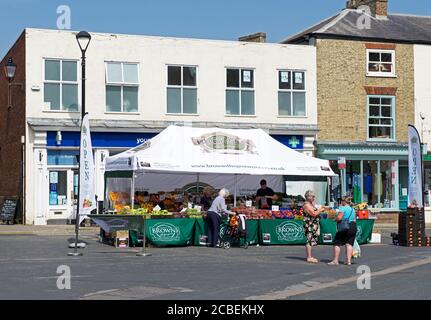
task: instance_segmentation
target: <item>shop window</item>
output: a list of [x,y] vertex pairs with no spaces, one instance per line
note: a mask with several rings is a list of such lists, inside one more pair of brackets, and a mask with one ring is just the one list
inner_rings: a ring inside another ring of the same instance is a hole
[[232,68],[226,70],[226,80],[227,78],[226,87],[226,115],[255,115],[255,103],[254,80],[254,70],[248,69],[230,69]]
[[395,176],[395,161],[380,161],[380,165],[381,185],[381,190],[380,208],[392,208],[397,207],[395,200],[396,200],[395,193],[395,183],[396,185]]
[[110,62],[106,62],[106,112],[121,112],[123,113],[138,112],[138,92],[139,87],[138,64],[134,63]]
[[300,117],[306,116],[306,103],[305,80],[305,72],[295,71],[282,70],[278,72],[278,81],[279,85],[278,96],[278,108],[280,116],[296,116]]
[[395,50],[367,50],[367,76],[395,76]]
[[67,171],[49,171],[49,205],[67,205]]
[[346,193],[352,197],[354,203],[362,203],[362,195],[361,172],[361,161],[346,161]]
[[75,112],[78,111],[78,88],[77,65],[77,61],[65,60],[58,60],[46,59],[44,62],[44,105],[46,110],[57,111]]
[[395,101],[395,97],[387,96],[368,96],[368,138],[371,139],[381,140],[390,139],[395,139],[395,134],[394,130],[395,122],[395,107],[394,103]]
[[197,68],[192,66],[167,66],[168,74],[167,101],[167,114],[197,114]]
[[48,165],[51,166],[78,166],[79,150],[48,150],[47,154],[48,158]]
[[[345,190],[345,194],[352,197],[353,203],[367,202],[370,208],[391,209],[398,209],[399,207],[397,200],[402,198],[397,196],[397,176],[398,166],[397,161],[371,160],[347,160],[345,173],[346,177],[345,181],[346,185]],[[341,198],[342,192],[341,184],[343,183],[343,178],[338,166],[337,161],[331,161],[331,169],[338,175],[335,177],[331,177],[331,202],[335,202]],[[403,178],[407,184],[407,178],[399,177],[400,188],[403,188]],[[402,167],[400,167],[400,175],[402,175]]]

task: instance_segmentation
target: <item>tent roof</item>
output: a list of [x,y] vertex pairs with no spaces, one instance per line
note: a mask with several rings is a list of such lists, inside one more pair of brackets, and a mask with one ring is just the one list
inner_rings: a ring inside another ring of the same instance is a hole
[[328,161],[310,157],[286,147],[261,129],[229,129],[170,126],[159,134],[141,145],[107,159],[106,171],[134,171],[157,172],[210,173],[225,174],[320,176],[334,176]]

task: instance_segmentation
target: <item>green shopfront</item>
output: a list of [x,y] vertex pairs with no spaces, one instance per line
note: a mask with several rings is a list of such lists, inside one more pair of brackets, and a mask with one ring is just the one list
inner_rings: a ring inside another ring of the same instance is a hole
[[[354,203],[367,202],[370,209],[383,212],[395,212],[406,209],[407,205],[408,185],[408,145],[397,143],[367,143],[323,142],[318,144],[317,155],[320,158],[330,160],[331,167],[338,176],[331,178],[330,193],[330,202],[336,202],[344,193],[353,197]],[[340,170],[338,166],[338,160],[340,157],[345,158],[346,165],[344,170]]]

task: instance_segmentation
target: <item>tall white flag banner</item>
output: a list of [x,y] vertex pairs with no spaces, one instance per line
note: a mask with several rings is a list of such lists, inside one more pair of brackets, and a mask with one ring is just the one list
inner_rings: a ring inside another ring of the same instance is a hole
[[422,162],[421,141],[418,132],[414,126],[409,125],[408,129],[409,147],[409,184],[408,205],[414,207],[423,208],[423,188],[422,179],[423,181],[422,172]]
[[79,188],[79,223],[81,223],[87,215],[91,213],[92,210],[96,209],[94,175],[94,163],[91,140],[88,114],[86,114],[83,119],[82,123],[81,132],[80,157]]

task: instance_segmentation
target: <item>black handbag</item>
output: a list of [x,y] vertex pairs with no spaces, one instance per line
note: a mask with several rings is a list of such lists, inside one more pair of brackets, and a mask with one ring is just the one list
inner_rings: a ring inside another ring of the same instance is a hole
[[337,232],[345,232],[349,230],[350,228],[350,224],[349,220],[353,210],[355,209],[351,208],[351,212],[348,219],[344,219],[338,222],[337,225]]

